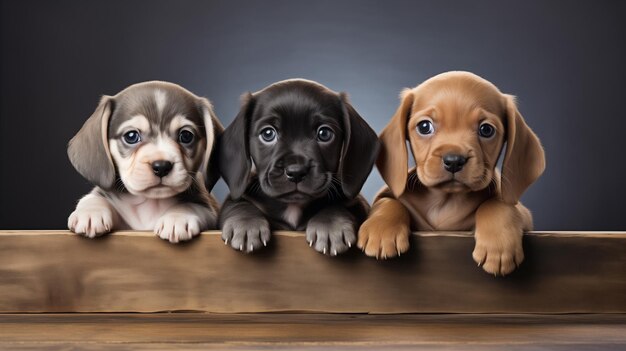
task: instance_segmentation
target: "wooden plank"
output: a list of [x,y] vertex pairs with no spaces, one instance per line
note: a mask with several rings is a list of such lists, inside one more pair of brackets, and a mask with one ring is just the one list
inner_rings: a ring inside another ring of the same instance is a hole
[[62,350],[86,349],[91,350],[115,349],[168,350],[182,349],[189,350],[214,349],[244,350],[295,349],[318,350],[331,348],[345,350],[397,350],[420,349],[451,350],[460,348],[474,350],[517,350],[540,349],[562,350],[583,349],[603,350],[618,349],[626,344],[626,315],[400,315],[306,314],[252,314],[222,315],[198,313],[162,313],[156,314],[40,314],[0,315],[0,349],[13,350],[35,349]]
[[158,239],[149,233],[121,232],[95,240],[88,240],[64,231],[1,231],[0,236],[0,312],[143,312],[188,310],[224,313],[292,311],[356,313],[626,313],[626,233],[532,233],[525,236],[526,261],[510,276],[497,278],[483,272],[472,261],[473,238],[470,233],[418,233],[412,236],[412,250],[398,259],[379,261],[366,257],[358,249],[337,258],[324,256],[309,248],[301,233],[278,232],[266,249],[251,255],[242,254],[224,246],[217,232],[207,232],[189,244],[173,245]]

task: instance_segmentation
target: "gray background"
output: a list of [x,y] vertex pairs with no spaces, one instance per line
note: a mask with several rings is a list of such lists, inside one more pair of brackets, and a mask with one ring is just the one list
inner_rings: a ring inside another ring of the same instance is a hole
[[[548,169],[522,199],[535,213],[536,230],[623,230],[626,160],[624,101],[626,70],[626,2],[614,1],[326,1],[75,1],[2,1],[1,18],[0,183],[0,229],[37,228],[63,228],[78,198],[92,187],[75,172],[66,157],[66,143],[95,108],[101,94],[114,94],[131,83],[155,79],[172,81],[211,99],[222,122],[229,124],[239,108],[239,95],[282,79],[300,77],[316,80],[335,90],[349,92],[354,106],[379,133],[397,107],[399,90],[413,86],[431,76],[449,70],[470,70],[492,81],[504,91],[518,96],[522,113],[545,145]],[[363,190],[369,201],[383,183],[378,172],[374,171]],[[214,191],[221,199],[227,190],[221,181]]]

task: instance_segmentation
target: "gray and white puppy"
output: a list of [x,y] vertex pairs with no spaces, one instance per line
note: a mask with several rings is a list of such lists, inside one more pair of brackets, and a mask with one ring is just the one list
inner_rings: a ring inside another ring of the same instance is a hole
[[115,230],[127,229],[140,230],[153,230],[161,238],[174,243],[190,239],[202,231],[216,226],[218,205],[215,199],[209,192],[219,177],[218,169],[212,169],[211,155],[216,137],[223,129],[207,99],[199,97],[175,84],[157,81],[151,81],[132,85],[114,96],[104,96],[95,111],[69,143],[68,155],[72,164],[80,174],[97,186],[79,201],[75,211],[68,218],[68,228],[74,232],[91,238]]
[[356,231],[367,215],[370,206],[359,193],[374,164],[379,147],[377,135],[348,102],[345,94],[335,92],[315,82],[299,79],[294,79],[275,83],[256,93],[245,95],[239,114],[218,139],[218,156],[220,172],[230,189],[230,195],[224,202],[219,220],[224,242],[239,251],[251,252],[267,244],[271,230],[306,230],[306,241],[317,250],[325,254],[336,255],[345,251],[356,242]]

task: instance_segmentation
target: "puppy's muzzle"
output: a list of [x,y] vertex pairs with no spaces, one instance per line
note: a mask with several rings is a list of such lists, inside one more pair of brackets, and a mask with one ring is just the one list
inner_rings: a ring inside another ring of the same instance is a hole
[[453,174],[462,170],[467,161],[467,157],[458,154],[450,153],[443,156],[442,158],[444,169]]
[[154,174],[160,178],[162,178],[168,175],[173,168],[173,166],[172,162],[164,160],[159,160],[152,162],[151,166],[153,170]]

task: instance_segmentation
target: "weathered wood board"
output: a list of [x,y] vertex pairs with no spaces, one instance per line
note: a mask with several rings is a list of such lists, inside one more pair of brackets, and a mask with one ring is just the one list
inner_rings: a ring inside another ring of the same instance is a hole
[[471,257],[473,238],[470,233],[417,233],[412,236],[412,250],[400,258],[384,261],[368,258],[356,249],[341,257],[325,257],[308,247],[301,232],[277,232],[267,248],[248,256],[224,246],[218,232],[206,232],[188,244],[173,245],[144,232],[120,232],[93,240],[85,239],[65,231],[0,231],[0,313],[25,312],[125,312],[200,311],[222,313],[295,311],[347,313],[626,313],[626,233],[592,233],[538,232],[526,234],[524,241],[526,260],[513,275],[495,278],[476,266]]

